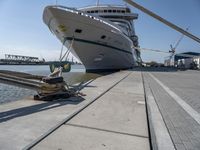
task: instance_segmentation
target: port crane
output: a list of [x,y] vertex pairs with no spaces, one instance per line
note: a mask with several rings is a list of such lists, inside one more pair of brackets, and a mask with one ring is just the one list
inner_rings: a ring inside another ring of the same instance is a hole
[[[169,51],[170,55],[171,56],[165,57],[170,59],[168,59],[171,67],[172,62],[172,59],[176,53],[176,50],[181,41],[183,40],[184,34],[182,34],[175,44],[175,45],[174,47],[171,43],[170,46],[170,50]],[[185,29],[187,30],[185,31],[188,31],[189,27]],[[173,65],[174,65],[174,64],[173,63]]]

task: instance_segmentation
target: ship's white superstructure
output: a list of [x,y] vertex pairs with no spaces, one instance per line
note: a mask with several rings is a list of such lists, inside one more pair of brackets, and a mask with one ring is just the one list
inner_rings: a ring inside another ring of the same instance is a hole
[[67,47],[72,46],[71,53],[77,57],[82,62],[85,67],[87,71],[98,71],[115,70],[132,68],[136,63],[139,59],[140,52],[133,49],[133,46],[138,46],[138,40],[134,30],[133,20],[138,18],[137,14],[131,13],[130,9],[124,6],[113,6],[109,5],[91,6],[79,9],[69,8],[63,6],[59,6],[47,6],[44,11],[43,17],[44,23],[48,26],[52,33],[56,35],[59,40]]

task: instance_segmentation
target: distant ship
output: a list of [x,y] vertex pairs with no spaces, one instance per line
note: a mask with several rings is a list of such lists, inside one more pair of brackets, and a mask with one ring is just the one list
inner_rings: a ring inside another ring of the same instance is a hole
[[130,12],[132,11],[126,6],[108,5],[102,5],[90,6],[78,9],[65,7],[63,6],[53,5],[55,6],[47,6],[44,11],[43,15],[43,19],[45,23],[49,28],[52,33],[56,35],[59,40],[67,47],[72,46],[71,53],[81,61],[85,67],[87,72],[95,72],[112,71],[124,69],[129,69],[141,62],[140,56],[140,52],[132,47],[138,47],[138,38],[135,33],[133,20],[137,19],[139,15]]

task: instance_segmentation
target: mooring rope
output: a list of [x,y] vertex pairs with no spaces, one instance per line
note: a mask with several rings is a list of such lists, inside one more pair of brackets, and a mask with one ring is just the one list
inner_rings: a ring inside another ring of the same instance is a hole
[[[64,55],[62,56],[62,50],[63,48],[61,49],[61,57],[60,57],[60,61],[62,61],[65,57],[66,56],[66,61],[68,57],[74,42],[74,36],[73,35],[72,41],[70,45],[69,48],[67,48],[67,51],[64,53]],[[62,47],[64,46],[64,44],[66,42],[66,40],[64,42]],[[66,55],[67,55],[67,56]]]

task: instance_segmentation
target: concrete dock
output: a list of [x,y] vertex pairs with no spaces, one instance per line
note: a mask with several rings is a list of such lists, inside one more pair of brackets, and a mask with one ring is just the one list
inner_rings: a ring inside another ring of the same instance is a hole
[[188,71],[166,72],[147,72],[143,73],[146,86],[150,88],[155,101],[159,109],[160,114],[161,114],[169,134],[176,150],[199,150],[200,148],[200,89],[200,71],[194,71],[190,70]]
[[185,71],[150,69],[134,69],[136,70],[123,71],[100,77],[90,82],[80,91],[87,95],[83,97],[74,97],[67,100],[49,102],[35,101],[30,99],[26,99],[6,104],[0,105],[0,149],[10,150],[21,149],[53,150],[56,149],[63,150],[67,149],[78,150],[87,149],[91,150],[95,149],[124,150],[147,150],[151,149],[166,150],[200,150],[200,92],[199,94],[200,87],[199,81],[200,81],[199,71]]

